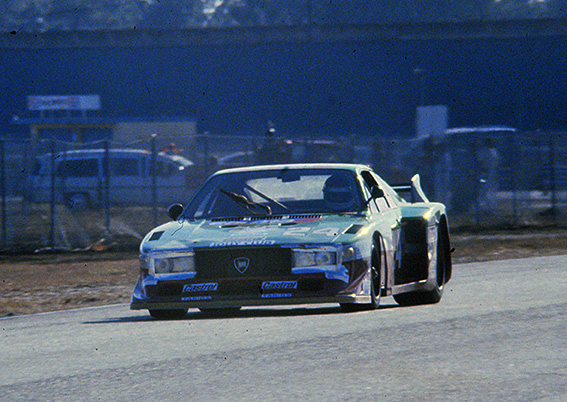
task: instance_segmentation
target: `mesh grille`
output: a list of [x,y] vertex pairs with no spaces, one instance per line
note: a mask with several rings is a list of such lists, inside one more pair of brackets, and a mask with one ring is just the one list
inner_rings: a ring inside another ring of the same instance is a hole
[[[291,274],[291,249],[275,247],[268,248],[227,248],[217,249],[195,250],[195,255],[197,274],[197,278],[201,279],[210,278],[246,278],[264,276],[283,276]],[[240,266],[237,262],[241,262]]]

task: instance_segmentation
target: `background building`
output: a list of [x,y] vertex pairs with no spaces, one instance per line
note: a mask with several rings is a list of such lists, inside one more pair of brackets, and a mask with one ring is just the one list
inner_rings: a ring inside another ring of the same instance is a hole
[[60,2],[7,2],[0,23],[2,30],[0,45],[0,129],[5,136],[26,135],[24,127],[12,125],[13,116],[26,119],[26,100],[29,95],[99,94],[102,104],[96,116],[107,119],[128,118],[160,119],[164,117],[195,116],[198,131],[219,134],[256,135],[264,132],[270,120],[282,135],[322,135],[413,136],[415,129],[415,110],[418,105],[447,105],[450,126],[505,125],[527,130],[564,128],[567,119],[566,94],[562,84],[567,78],[566,26],[567,11],[559,1],[444,1],[406,0],[394,3],[358,1],[340,2],[308,1],[304,3],[267,1],[181,2],[94,2],[87,8],[71,0]]

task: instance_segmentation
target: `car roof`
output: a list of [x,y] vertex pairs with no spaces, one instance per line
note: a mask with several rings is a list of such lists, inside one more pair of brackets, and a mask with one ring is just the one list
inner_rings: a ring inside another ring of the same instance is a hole
[[[64,155],[70,157],[81,157],[98,156],[105,153],[106,150],[101,148],[102,149],[90,149],[70,150],[57,152],[56,155]],[[145,150],[135,149],[109,149],[109,152],[113,154],[138,155],[150,155],[149,151]],[[47,153],[40,156],[42,157],[49,157],[52,153]]]
[[[65,155],[66,158],[75,159],[86,157],[98,157],[104,154],[107,151],[104,149],[84,149],[80,150],[71,150],[59,152],[55,155]],[[109,152],[113,155],[134,155],[151,156],[151,151],[140,149],[109,149]],[[157,157],[169,159],[185,166],[193,165],[194,163],[183,156],[177,155],[171,155],[159,152]],[[51,157],[51,152],[40,156],[43,159],[47,159]]]
[[231,173],[238,173],[258,171],[276,170],[291,169],[289,170],[306,169],[325,169],[350,170],[357,173],[361,170],[372,170],[368,166],[360,164],[334,163],[306,163],[302,164],[298,163],[296,164],[288,164],[266,165],[260,165],[225,169],[217,171],[214,175],[217,175]]

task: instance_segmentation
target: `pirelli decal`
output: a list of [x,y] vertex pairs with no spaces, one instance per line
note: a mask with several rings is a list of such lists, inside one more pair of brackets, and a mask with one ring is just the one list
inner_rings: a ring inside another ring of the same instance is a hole
[[182,297],[181,301],[197,301],[210,300],[213,298],[210,296],[194,296],[192,297]]
[[270,293],[268,294],[262,294],[261,298],[287,298],[292,297],[294,296],[290,293]]

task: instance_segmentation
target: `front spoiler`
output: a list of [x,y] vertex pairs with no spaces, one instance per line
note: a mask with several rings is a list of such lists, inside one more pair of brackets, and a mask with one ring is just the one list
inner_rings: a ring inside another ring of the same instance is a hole
[[327,297],[287,297],[275,298],[233,299],[202,301],[185,301],[163,302],[149,302],[139,301],[131,302],[130,309],[135,310],[150,309],[154,310],[167,309],[210,308],[253,306],[296,305],[303,304],[319,304],[334,303],[367,304],[371,302],[370,295],[359,295],[351,294],[349,295],[342,295]]

